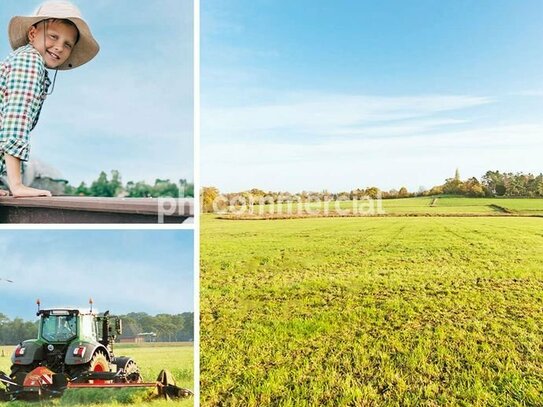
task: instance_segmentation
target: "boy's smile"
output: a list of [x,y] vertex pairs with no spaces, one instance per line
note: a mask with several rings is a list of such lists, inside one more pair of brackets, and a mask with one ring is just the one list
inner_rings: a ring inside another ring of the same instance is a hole
[[36,27],[31,27],[28,34],[29,41],[40,54],[45,61],[45,65],[49,68],[56,68],[62,65],[69,57],[77,41],[78,36],[78,32],[76,28],[68,24],[58,21],[51,21],[39,22]]

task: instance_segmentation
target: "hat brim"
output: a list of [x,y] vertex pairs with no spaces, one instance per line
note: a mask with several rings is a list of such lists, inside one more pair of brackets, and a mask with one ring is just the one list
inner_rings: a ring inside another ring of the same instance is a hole
[[[96,56],[100,48],[97,42],[94,38],[86,22],[79,18],[75,17],[64,17],[60,19],[71,20],[79,30],[79,39],[66,62],[56,69],[63,70],[67,70],[75,68],[88,62]],[[24,45],[28,44],[28,32],[33,25],[41,21],[51,19],[59,19],[59,17],[37,16],[25,17],[27,16],[15,16],[10,21],[8,29],[9,40],[11,46],[14,50]]]

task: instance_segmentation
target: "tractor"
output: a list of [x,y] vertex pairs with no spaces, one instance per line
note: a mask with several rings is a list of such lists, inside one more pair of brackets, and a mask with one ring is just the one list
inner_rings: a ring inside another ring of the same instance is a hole
[[113,344],[116,337],[122,333],[122,321],[117,317],[109,315],[109,310],[99,317],[92,309],[92,303],[90,310],[85,310],[68,308],[40,309],[38,300],[39,331],[37,339],[26,340],[18,345],[12,356],[12,364],[10,377],[16,382],[22,382],[27,374],[39,366],[44,366],[56,373],[63,373],[71,380],[76,380],[86,372],[122,372],[123,382],[137,383],[142,381],[137,365],[130,357],[122,356],[118,357],[113,354]]
[[113,355],[113,344],[116,337],[122,333],[122,321],[117,317],[109,315],[109,310],[102,315],[92,310],[92,302],[89,310],[66,308],[40,309],[39,299],[37,315],[40,319],[37,339],[25,340],[17,346],[12,356],[11,372],[9,376],[0,371],[0,382],[6,386],[6,390],[0,390],[0,399],[25,398],[44,395],[49,397],[60,396],[67,388],[156,387],[159,395],[166,397],[179,397],[192,395],[192,391],[176,387],[170,372],[163,370],[155,382],[144,383],[136,363],[130,357]]

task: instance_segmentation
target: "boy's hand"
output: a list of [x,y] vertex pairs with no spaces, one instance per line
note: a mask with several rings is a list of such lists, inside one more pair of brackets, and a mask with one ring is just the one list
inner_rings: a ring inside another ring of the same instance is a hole
[[9,191],[4,190],[0,190],[0,197],[5,196],[9,196]]
[[51,192],[46,190],[42,190],[29,187],[20,184],[10,188],[12,193],[14,197],[32,197],[45,196],[49,197],[52,196]]
[[41,190],[29,187],[22,184],[21,175],[21,160],[17,157],[12,156],[6,153],[4,155],[7,171],[9,188],[14,197],[23,197],[52,196],[51,192],[46,190]]

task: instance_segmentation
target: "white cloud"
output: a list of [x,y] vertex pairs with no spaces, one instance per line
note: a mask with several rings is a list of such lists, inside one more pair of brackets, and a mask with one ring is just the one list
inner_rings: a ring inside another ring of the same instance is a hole
[[283,130],[294,136],[300,134],[323,135],[333,134],[357,126],[362,126],[381,121],[387,122],[428,117],[443,112],[459,110],[491,103],[489,98],[473,96],[424,95],[420,96],[404,97],[357,96],[347,95],[321,95],[302,94],[285,96],[286,102],[279,104],[268,104],[256,106],[228,107],[224,108],[204,107],[202,114],[202,128],[203,140],[233,136],[251,135],[255,136],[263,132]]

